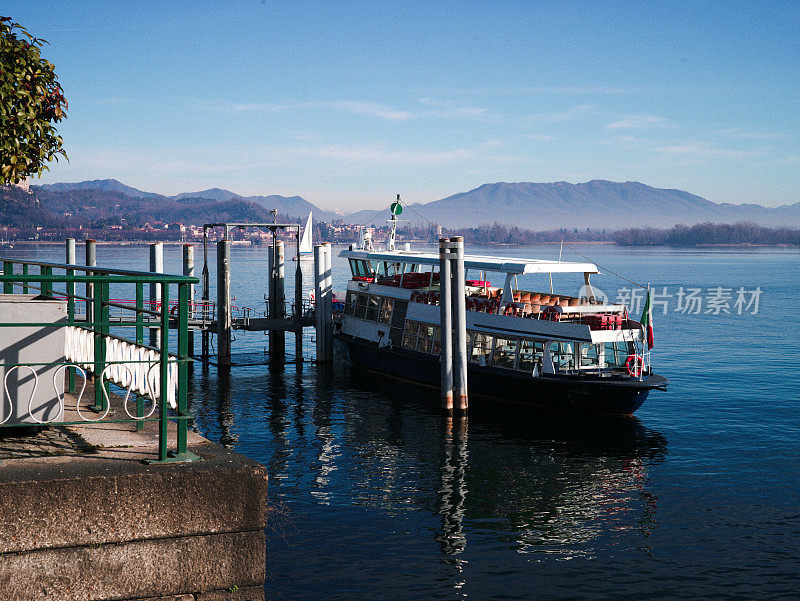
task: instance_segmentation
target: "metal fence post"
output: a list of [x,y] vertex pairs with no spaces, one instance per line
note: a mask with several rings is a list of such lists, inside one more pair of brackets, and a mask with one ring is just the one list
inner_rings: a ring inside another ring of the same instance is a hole
[[91,284],[94,295],[92,299],[93,315],[92,330],[94,334],[94,363],[93,367],[94,379],[94,403],[92,408],[96,411],[104,411],[106,407],[106,401],[103,393],[104,389],[101,376],[105,368],[106,346],[104,331],[107,326],[102,325],[108,321],[108,306],[102,301],[108,289],[108,282]]
[[42,281],[40,290],[43,295],[52,297],[53,293],[53,282],[52,278],[53,272],[52,266],[41,266],[40,270],[40,274],[49,278],[48,280],[44,280]]
[[169,295],[169,285],[161,282],[161,308],[160,315],[161,331],[159,351],[160,355],[160,367],[159,380],[160,384],[159,407],[159,461],[166,461],[168,450],[168,416],[167,412],[168,406],[169,362],[168,342],[169,336],[169,313],[168,309]]
[[[144,307],[144,284],[138,281],[135,285],[135,300],[136,304],[135,319],[136,323],[135,328],[136,343],[143,346],[144,334],[144,315],[142,311]],[[137,417],[144,415],[144,397],[137,393],[136,396],[136,403]],[[144,425],[142,421],[137,421],[136,427],[137,431],[143,430]],[[154,398],[151,402],[155,402]]]
[[188,390],[189,358],[188,337],[189,332],[188,325],[189,303],[190,293],[189,284],[181,283],[178,288],[178,375],[176,400],[177,404],[177,451],[172,455],[173,459],[184,461],[200,460],[198,456],[188,450],[188,422],[190,418],[188,411]]
[[[29,290],[28,284],[27,282],[27,278],[25,278],[24,280],[23,278],[22,293],[24,294],[28,294]],[[23,264],[22,267],[22,273],[23,277],[27,276],[29,272],[29,269],[27,264]]]
[[[3,261],[3,271],[4,275],[8,276],[13,275],[13,263],[10,261]],[[3,285],[4,294],[13,294],[13,283],[10,281],[6,281]]]
[[[66,284],[67,304],[67,318],[69,327],[74,327],[75,319],[75,282],[68,279]],[[66,242],[66,263],[73,266],[76,262],[76,250],[74,238],[68,238]],[[68,390],[71,393],[75,392],[75,379],[76,371],[74,367],[67,368]],[[66,269],[65,273],[68,278],[74,277],[75,269]]]
[[[87,239],[85,245],[85,263],[87,267],[96,267],[96,242],[91,239]],[[89,322],[93,317],[94,313],[93,306],[90,301],[86,301],[86,321]],[[86,286],[86,297],[90,299],[94,299],[94,285],[91,281],[87,281]],[[92,277],[95,273],[91,270],[86,270],[85,274]]]

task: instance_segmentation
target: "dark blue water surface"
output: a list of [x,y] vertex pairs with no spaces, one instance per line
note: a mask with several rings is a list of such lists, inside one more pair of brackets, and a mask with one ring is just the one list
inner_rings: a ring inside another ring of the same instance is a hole
[[[800,588],[800,315],[800,252],[793,250],[715,250],[621,249],[609,246],[583,246],[578,249],[606,269],[592,281],[613,298],[628,283],[609,274],[610,270],[677,296],[679,289],[700,288],[705,302],[710,288],[730,289],[729,313],[682,313],[674,297],[655,311],[654,369],[670,379],[669,392],[654,392],[634,418],[580,417],[486,405],[473,398],[468,418],[447,418],[439,411],[437,393],[379,379],[341,364],[325,370],[310,363],[271,370],[264,362],[264,335],[237,333],[235,361],[243,363],[221,378],[215,368],[195,368],[191,396],[198,431],[268,466],[273,511],[267,534],[268,551],[266,591],[275,599],[797,599]],[[264,308],[266,249],[233,247],[233,288],[239,305]],[[104,266],[147,267],[145,247],[98,248],[98,262]],[[60,262],[64,249],[45,246],[15,249],[8,254]],[[734,305],[738,288],[762,290],[756,315],[751,307],[740,314]],[[492,254],[556,258],[557,247],[491,250]],[[580,282],[556,276],[555,290],[575,294]],[[166,248],[167,271],[179,272],[179,250]],[[344,288],[346,266],[336,259],[335,288]],[[522,288],[548,289],[547,279],[519,281]],[[583,260],[564,249],[564,260]]]

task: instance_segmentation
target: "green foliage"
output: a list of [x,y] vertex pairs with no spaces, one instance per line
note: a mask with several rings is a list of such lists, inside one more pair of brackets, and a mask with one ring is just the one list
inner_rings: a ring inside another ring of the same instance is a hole
[[58,159],[58,155],[68,158],[62,147],[63,141],[53,125],[66,117],[67,103],[52,64],[41,56],[41,49],[47,42],[33,36],[23,27],[8,17],[0,17],[0,183],[16,183],[30,175],[39,174],[48,169],[46,163]]

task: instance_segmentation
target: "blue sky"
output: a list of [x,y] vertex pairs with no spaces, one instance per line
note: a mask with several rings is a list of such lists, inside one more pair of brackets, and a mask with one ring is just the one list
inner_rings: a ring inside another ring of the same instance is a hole
[[54,63],[70,103],[69,118],[59,126],[71,161],[53,165],[40,182],[112,178],[141,189],[167,194],[220,187],[242,194],[298,194],[325,208],[349,210],[384,206],[399,192],[408,202],[426,202],[496,181],[637,180],[653,186],[684,189],[717,202],[780,204],[800,202],[800,2],[672,2],[285,2],[47,2],[7,2],[1,11],[51,43],[44,55]]

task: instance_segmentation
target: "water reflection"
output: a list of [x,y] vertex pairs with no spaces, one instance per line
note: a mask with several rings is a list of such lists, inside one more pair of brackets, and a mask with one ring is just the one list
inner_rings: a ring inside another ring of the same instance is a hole
[[464,551],[466,546],[466,537],[463,531],[463,523],[467,490],[466,481],[466,471],[468,460],[467,444],[468,440],[468,418],[462,415],[442,417],[443,433],[444,455],[441,467],[441,483],[438,493],[438,511],[442,520],[441,532],[435,537],[440,544],[441,553],[451,559],[454,565],[460,565],[456,556]]
[[[235,370],[211,382],[196,374],[194,406],[202,432],[265,464],[270,472],[270,496],[273,502],[319,520],[345,519],[330,527],[348,533],[390,520],[437,556],[450,590],[460,588],[468,579],[467,561],[510,553],[529,559],[593,557],[599,549],[644,549],[656,523],[657,502],[648,482],[648,469],[667,455],[666,438],[632,418],[549,414],[519,407],[485,406],[474,398],[468,416],[443,417],[435,391],[378,379],[375,375],[342,367],[307,366],[301,371],[289,365],[282,371],[269,371],[263,366]],[[364,558],[386,533],[377,530],[351,550],[355,557]],[[311,543],[297,530],[299,546]]]
[[[655,526],[656,497],[648,490],[647,466],[664,459],[668,443],[661,433],[645,428],[637,418],[612,416],[580,416],[515,406],[484,405],[474,398],[467,418],[444,417],[437,407],[437,393],[404,384],[401,388],[379,383],[372,376],[353,370],[347,385],[353,390],[381,392],[394,405],[402,400],[408,408],[401,419],[403,450],[434,464],[440,475],[433,505],[442,519],[441,531],[435,535],[442,554],[455,566],[468,543],[468,532],[477,530],[504,534],[502,544],[513,548],[519,553],[556,555],[566,558],[594,555],[596,543],[602,539],[604,546],[629,543],[629,537],[648,537]],[[443,440],[439,453],[431,457],[426,440]],[[636,546],[647,548],[641,540]]]

